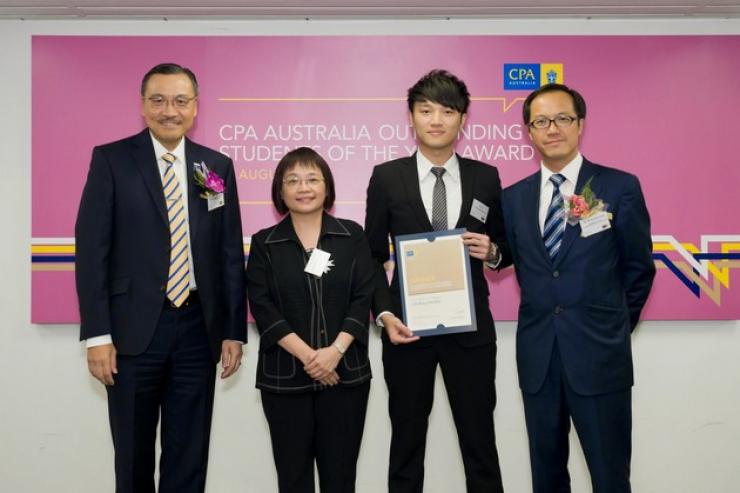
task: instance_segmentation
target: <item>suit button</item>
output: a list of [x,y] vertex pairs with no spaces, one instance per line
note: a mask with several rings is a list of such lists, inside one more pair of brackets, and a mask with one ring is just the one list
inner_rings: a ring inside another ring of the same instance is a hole
[[558,278],[559,276],[559,270],[558,272],[557,270],[552,273],[553,278]]
[[161,287],[160,285],[160,291],[163,292],[166,290],[166,285],[162,285]]
[[561,313],[562,311],[562,309],[559,305],[555,307],[554,313],[557,315]]

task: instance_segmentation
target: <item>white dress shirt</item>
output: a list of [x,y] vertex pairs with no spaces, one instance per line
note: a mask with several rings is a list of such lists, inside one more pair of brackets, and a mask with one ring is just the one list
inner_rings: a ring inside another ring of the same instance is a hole
[[460,169],[458,160],[455,152],[442,166],[436,166],[430,161],[419,151],[416,154],[417,169],[421,196],[424,207],[431,223],[432,219],[433,196],[436,177],[431,171],[433,167],[443,167],[446,171],[442,176],[446,191],[447,213],[448,218],[447,225],[448,229],[454,229],[457,223],[462,205],[462,190],[460,178]]
[[[185,141],[184,137],[173,151],[169,151],[150,133],[159,170],[160,178],[163,178],[167,164],[161,157],[168,152],[175,156],[177,160],[173,164],[173,169],[182,193],[185,217],[189,217],[188,212],[188,189],[185,154]],[[189,221],[185,221],[185,226],[187,230],[188,245],[187,249],[190,274],[190,279],[189,286],[191,291],[197,289],[195,279],[193,259],[190,237],[189,226]],[[86,348],[112,343],[112,338],[110,334],[100,335],[86,340]]]
[[[539,224],[541,235],[544,231],[544,225],[547,213],[552,197],[554,186],[550,179],[552,175],[557,174],[546,168],[541,162],[541,179],[540,190],[539,213]],[[583,160],[582,156],[579,152],[576,157],[563,168],[559,173],[565,177],[565,181],[560,185],[559,189],[564,201],[575,193],[575,189]]]

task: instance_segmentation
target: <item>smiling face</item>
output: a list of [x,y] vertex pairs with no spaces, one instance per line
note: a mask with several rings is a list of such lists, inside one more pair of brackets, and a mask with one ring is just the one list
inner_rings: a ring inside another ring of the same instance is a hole
[[319,167],[311,163],[298,163],[292,168],[287,170],[283,176],[281,192],[281,197],[290,214],[320,214],[323,210],[326,199],[326,183]]
[[466,115],[461,113],[457,110],[429,101],[414,102],[413,110],[409,118],[416,133],[419,151],[426,157],[436,164],[442,164],[452,155],[457,137],[461,128],[465,121]]
[[197,99],[192,83],[186,74],[180,73],[176,74],[154,74],[148,80],[142,100],[142,114],[150,131],[161,144],[169,150],[174,150],[182,138],[192,126],[194,119],[197,114]]
[[[551,171],[558,172],[577,156],[579,149],[579,141],[583,128],[584,119],[576,119],[570,126],[559,127],[552,121],[547,128],[540,129],[529,127],[529,134],[533,144],[541,154],[543,164]],[[529,123],[539,118],[554,119],[559,116],[577,117],[572,98],[568,93],[560,91],[545,92],[537,97],[531,102]]]

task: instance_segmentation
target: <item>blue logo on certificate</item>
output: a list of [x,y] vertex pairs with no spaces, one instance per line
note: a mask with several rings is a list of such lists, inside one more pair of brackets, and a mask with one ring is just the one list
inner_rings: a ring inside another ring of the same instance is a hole
[[413,257],[414,255],[414,250],[411,249],[407,251],[406,254],[407,257]]

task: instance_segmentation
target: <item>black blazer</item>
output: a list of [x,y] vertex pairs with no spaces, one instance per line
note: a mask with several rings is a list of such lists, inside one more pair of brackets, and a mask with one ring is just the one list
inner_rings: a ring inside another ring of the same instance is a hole
[[[110,334],[118,352],[125,355],[138,355],[147,348],[155,330],[165,298],[165,290],[168,274],[170,247],[169,229],[162,184],[149,130],[145,130],[137,135],[95,148],[80,205],[75,229],[76,249],[76,280],[81,316],[80,339]],[[187,176],[190,237],[196,281],[214,361],[219,360],[223,338],[246,341],[246,303],[243,243],[239,204],[232,161],[224,155],[186,139],[185,146]],[[193,165],[197,162],[203,162],[225,180],[225,205],[210,212],[193,178]]]
[[[400,294],[396,270],[389,288],[383,264],[390,258],[388,236],[394,242],[397,235],[421,233],[433,230],[421,198],[417,168],[416,155],[377,165],[374,169],[367,190],[365,229],[375,263],[376,279],[373,303],[373,311],[376,316],[387,309],[400,318],[402,314]],[[456,228],[464,228],[471,232],[487,234],[499,248],[503,257],[498,269],[508,266],[511,262],[506,240],[501,205],[501,185],[497,170],[494,166],[458,156],[462,191],[462,204]],[[483,272],[483,261],[471,257],[471,271],[478,331],[453,335],[461,345],[471,347],[495,341],[494,323],[488,304],[489,288]],[[469,214],[474,198],[490,208],[485,224]],[[429,343],[423,338],[413,344],[421,345]],[[383,330],[384,340],[388,337]]]
[[[330,253],[331,268],[319,279],[303,270],[309,257],[298,238],[289,215],[275,226],[261,230],[252,237],[247,272],[249,288],[249,305],[260,335],[260,344],[256,386],[261,389],[278,393],[301,392],[322,389],[322,385],[309,377],[300,361],[277,344],[280,339],[293,332],[315,350],[330,345],[342,330],[355,337],[337,368],[341,385],[354,386],[369,380],[371,373],[368,357],[368,325],[370,305],[374,286],[374,272],[368,246],[361,227],[352,221],[336,218],[324,212],[318,248]],[[319,300],[320,311],[316,310],[314,300]]]
[[651,288],[655,272],[650,231],[650,219],[638,179],[632,174],[591,163],[584,159],[576,187],[578,194],[590,178],[593,193],[609,205],[607,211],[612,214],[611,228],[585,238],[580,236],[580,226],[567,224],[558,256],[553,263],[547,254],[539,227],[540,171],[507,188],[504,193],[504,210],[509,243],[521,292],[517,333],[517,364],[521,389],[529,393],[538,392],[545,378],[556,339],[568,382],[576,392],[585,395],[595,395],[629,388],[633,382],[633,373],[630,334],[636,325]]

